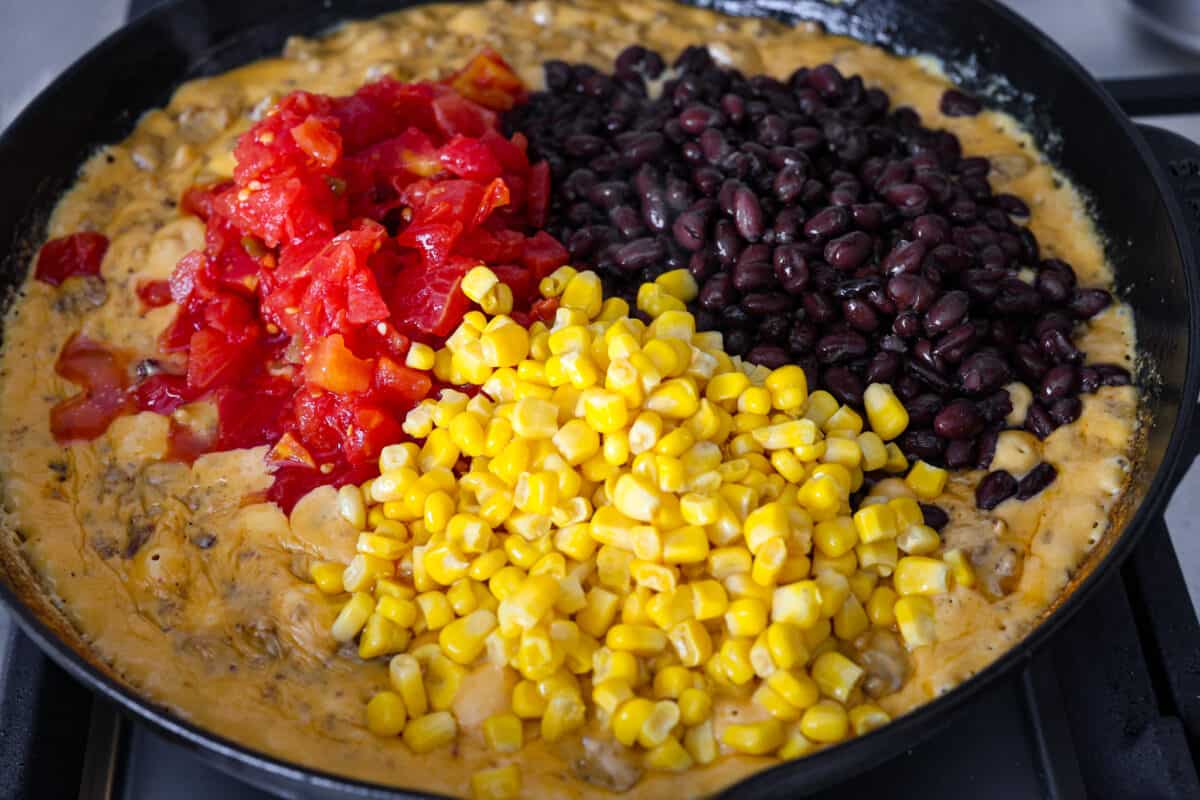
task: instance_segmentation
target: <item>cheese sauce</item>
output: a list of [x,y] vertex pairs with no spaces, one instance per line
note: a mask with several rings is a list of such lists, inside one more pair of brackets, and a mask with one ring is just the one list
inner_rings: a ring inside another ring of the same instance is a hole
[[[385,663],[360,663],[352,648],[341,651],[328,632],[339,603],[317,591],[307,576],[311,560],[349,561],[357,533],[337,517],[330,487],[310,493],[289,516],[258,499],[271,482],[261,449],[206,455],[190,466],[167,461],[168,421],[151,413],[118,419],[97,442],[60,447],[48,431],[49,409],[78,390],[50,369],[64,343],[75,331],[149,358],[173,308],[141,312],[133,289],[140,280],[167,278],[180,256],[203,246],[204,224],[177,211],[175,201],[187,186],[231,174],[233,142],[275,99],[295,89],[345,95],[376,77],[435,78],[489,44],[499,50],[532,87],[541,84],[541,62],[551,57],[606,66],[628,43],[641,43],[671,58],[688,44],[708,43],[716,56],[750,74],[764,72],[784,78],[798,66],[828,61],[889,93],[895,105],[911,105],[930,127],[944,127],[958,136],[966,153],[991,158],[993,188],[1025,198],[1043,253],[1072,263],[1082,285],[1105,286],[1112,280],[1101,242],[1076,191],[1045,161],[1015,120],[990,111],[972,118],[941,116],[937,103],[948,82],[929,59],[904,58],[808,27],[729,17],[655,0],[490,3],[479,5],[432,5],[342,27],[322,39],[292,39],[282,56],[181,86],[165,109],[149,111],[126,141],[99,149],[53,214],[49,236],[96,229],[111,239],[99,282],[73,278],[57,289],[28,279],[5,321],[5,343],[0,358],[0,464],[9,526],[18,534],[21,552],[101,659],[138,691],[207,729],[297,763],[370,781],[462,795],[474,770],[519,759],[525,792],[583,798],[626,783],[638,770],[588,739],[549,747],[535,739],[516,757],[490,753],[482,741],[481,721],[507,708],[511,679],[492,666],[471,674],[455,705],[461,733],[455,746],[416,757],[398,741],[375,738],[363,726],[364,703],[387,684]],[[1137,393],[1130,386],[1085,396],[1082,418],[1035,445],[1058,470],[1059,480],[1030,502],[1008,501],[989,514],[974,510],[973,488],[982,473],[955,475],[943,504],[952,514],[944,539],[969,553],[982,578],[975,589],[958,589],[938,601],[938,644],[911,653],[912,672],[901,689],[880,702],[891,715],[900,714],[965,680],[1021,639],[1063,592],[1089,550],[1103,535],[1126,480],[1136,427]],[[775,760],[729,756],[681,775],[645,774],[629,793],[634,796],[704,795]],[[1132,365],[1134,337],[1130,310],[1117,304],[1094,319],[1079,344],[1091,360]],[[716,727],[757,714],[747,702],[719,703]],[[197,403],[176,413],[193,427],[215,424],[212,408]],[[1026,459],[1003,448],[997,458]]]

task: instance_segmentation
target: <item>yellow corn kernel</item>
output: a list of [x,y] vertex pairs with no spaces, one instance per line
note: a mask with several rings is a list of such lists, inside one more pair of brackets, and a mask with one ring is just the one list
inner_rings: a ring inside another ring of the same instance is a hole
[[807,629],[815,625],[821,614],[822,608],[821,590],[816,582],[811,580],[804,580],[778,587],[773,593],[772,612],[772,621],[791,623],[802,629]]
[[851,594],[842,604],[833,617],[834,634],[844,641],[851,641],[870,627],[870,621],[862,604],[856,595]]
[[732,405],[736,403],[744,391],[750,388],[750,380],[743,372],[727,372],[715,376],[708,382],[705,392],[705,396],[710,402],[718,404],[724,403]]
[[577,272],[573,267],[563,266],[556,269],[549,275],[539,282],[539,292],[544,298],[556,297],[560,296],[572,278],[576,276]]
[[848,714],[850,725],[856,735],[862,736],[886,724],[892,719],[884,710],[873,704],[868,703],[851,708]]
[[690,728],[685,735],[684,740],[685,747],[695,762],[701,764],[708,764],[715,760],[718,754],[718,750],[711,720],[706,720],[700,724]]
[[884,441],[890,441],[898,437],[907,427],[909,420],[907,411],[889,385],[875,383],[868,386],[863,395],[864,404],[872,430]]
[[900,559],[895,569],[892,582],[896,590],[901,596],[914,595],[933,596],[949,592],[950,568],[945,561],[919,556],[907,556]]
[[941,544],[941,539],[934,529],[922,524],[912,526],[899,534],[895,541],[900,550],[911,556],[922,556],[934,553]]
[[605,639],[606,645],[613,650],[624,651],[643,656],[654,655],[661,652],[666,648],[667,640],[665,633],[657,628],[647,625],[622,623],[613,626],[608,630]]
[[841,486],[832,478],[824,474],[820,475],[814,474],[801,485],[797,497],[798,501],[814,515],[828,515],[840,508],[844,492]]
[[665,381],[650,393],[645,402],[645,408],[667,419],[684,420],[698,412],[700,398],[695,382],[689,378],[672,378]]
[[561,592],[559,581],[551,575],[529,575],[512,594],[502,599],[498,610],[498,620],[501,631],[504,635],[514,635],[520,631],[530,629],[551,611]]
[[719,506],[716,498],[695,493],[685,493],[680,500],[680,512],[684,519],[689,525],[700,526],[711,524],[717,520]]
[[367,660],[383,655],[388,655],[402,650],[408,645],[411,635],[409,631],[405,630],[384,616],[375,612],[368,620],[360,635],[358,654],[360,659]]
[[315,562],[310,565],[309,572],[314,582],[320,591],[325,594],[339,594],[344,591],[343,586],[344,566],[335,562]]
[[701,665],[711,657],[713,650],[713,643],[707,630],[698,620],[690,619],[678,623],[669,630],[669,640],[681,663],[687,667],[695,667]]
[[783,744],[784,738],[783,726],[775,718],[757,722],[727,725],[722,734],[722,742],[735,751],[751,755],[766,755],[776,750]]
[[795,709],[802,711],[816,703],[820,697],[820,690],[816,682],[801,670],[795,670],[779,669],[767,678],[764,685],[768,687]]
[[436,711],[425,715],[411,719],[404,728],[403,737],[408,747],[418,754],[423,754],[448,744],[454,740],[457,734],[457,726],[454,716],[447,711]]
[[545,712],[547,705],[546,700],[539,691],[536,683],[529,680],[521,680],[513,687],[511,699],[511,707],[514,714],[521,719],[533,719],[540,718]]
[[612,500],[615,507],[628,517],[645,522],[651,522],[661,503],[661,497],[656,488],[644,480],[630,474],[624,474],[618,478]]
[[548,701],[546,710],[541,721],[541,738],[548,742],[554,742],[583,725],[586,718],[586,709],[582,700],[577,693],[566,691],[553,695]]
[[478,770],[471,777],[471,788],[473,800],[514,800],[521,795],[521,775],[519,766],[515,763],[502,766]]
[[407,714],[403,701],[399,695],[390,691],[382,691],[375,694],[368,703],[366,707],[366,723],[368,730],[376,736],[390,737],[399,735],[404,728],[407,718]]
[[698,725],[711,717],[712,711],[712,698],[709,692],[699,688],[691,687],[686,687],[679,693],[678,704],[680,711],[680,721],[688,727]]
[[678,572],[672,567],[645,561],[639,559],[632,562],[630,566],[632,577],[638,586],[647,588],[657,592],[673,592],[678,584]]
[[634,697],[634,693],[629,683],[622,679],[607,679],[593,684],[592,698],[595,705],[610,716],[615,713],[620,706]]
[[671,700],[661,700],[654,703],[653,707],[643,723],[637,741],[642,747],[650,749],[660,746],[670,735],[671,730],[679,723],[680,712],[677,704]]
[[813,544],[820,553],[831,558],[838,558],[853,550],[858,543],[858,535],[854,521],[850,517],[841,516],[817,523],[813,531]]
[[733,574],[744,573],[749,573],[752,567],[752,557],[749,551],[743,547],[724,547],[710,551],[708,561],[710,574],[714,577],[722,580]]
[[788,557],[787,546],[783,539],[776,538],[769,541],[761,546],[754,559],[751,572],[751,577],[754,582],[763,587],[770,587],[774,585],[782,571]]
[[719,654],[726,677],[736,685],[742,685],[754,678],[756,674],[750,654],[754,642],[749,639],[727,638],[720,647]]
[[955,583],[966,588],[970,588],[976,584],[976,576],[972,565],[966,554],[960,548],[953,548],[945,551],[942,556],[943,560],[950,568]]
[[907,647],[911,649],[933,643],[936,636],[933,602],[927,597],[922,595],[901,596],[895,603],[894,608],[895,620]]
[[597,321],[609,322],[621,319],[628,316],[630,309],[628,303],[621,298],[614,297],[604,299],[601,305],[601,312],[596,316]]
[[718,618],[724,615],[728,608],[729,604],[727,593],[724,587],[716,580],[702,580],[691,583],[693,606],[693,613],[696,619],[701,621]]
[[800,719],[802,711],[792,705],[781,695],[773,690],[768,684],[764,683],[758,686],[751,698],[754,703],[764,710],[772,717],[778,720],[788,722]]
[[409,629],[413,627],[418,617],[418,608],[414,600],[386,595],[378,598],[375,611],[379,615],[391,621],[402,628]]
[[789,670],[795,667],[803,666],[808,661],[809,657],[802,630],[794,624],[776,621],[771,623],[766,630],[766,643],[768,651],[775,666],[782,670]]
[[709,553],[709,543],[703,528],[695,524],[673,530],[667,534],[663,542],[662,557],[667,564],[686,564],[701,563],[705,561]]
[[642,763],[647,769],[674,772],[681,772],[690,768],[693,763],[693,758],[677,738],[668,737],[660,744],[647,751]]
[[425,371],[429,371],[434,367],[435,361],[435,351],[429,346],[419,342],[413,342],[410,347],[405,359],[405,365],[410,368]]
[[913,466],[905,479],[906,483],[921,500],[932,500],[939,496],[944,489],[948,476],[948,471],[930,465],[919,459]]
[[888,504],[877,504],[860,508],[853,516],[854,525],[860,541],[866,543],[895,538],[899,531],[894,509]]
[[687,269],[682,268],[663,273],[655,281],[666,293],[686,303],[692,302],[698,295],[699,288],[696,280]]
[[481,303],[485,296],[490,292],[500,283],[499,279],[492,270],[485,266],[481,265],[470,269],[462,280],[460,285],[464,295],[476,303]]
[[683,690],[693,686],[694,676],[692,672],[683,665],[670,665],[659,670],[653,677],[653,696],[657,699],[678,699]]
[[562,292],[560,300],[561,307],[576,309],[582,312],[589,318],[595,317],[600,313],[603,299],[600,279],[594,272],[586,271],[577,274],[569,279]]
[[424,714],[427,709],[427,697],[419,663],[411,654],[400,654],[393,657],[389,664],[389,681],[393,689],[403,700],[407,713],[415,717]]
[[823,652],[812,663],[812,680],[816,681],[822,692],[844,704],[865,673],[864,669],[836,650],[827,652]]
[[816,749],[816,745],[805,737],[798,726],[793,726],[786,730],[784,743],[775,755],[782,760],[793,760],[808,755]]
[[446,593],[449,601],[455,613],[460,617],[464,617],[479,607],[479,598],[472,585],[472,581],[466,577],[455,582]]
[[634,654],[626,651],[615,651],[602,645],[592,655],[593,677],[593,683],[611,680],[620,680],[632,685],[637,685],[640,681],[640,671],[638,659]]
[[741,637],[754,637],[765,630],[767,623],[767,605],[762,600],[752,597],[743,597],[733,601],[724,615],[724,620],[730,635]]
[[898,560],[897,540],[889,539],[884,539],[869,543],[861,543],[854,549],[859,568],[873,572],[878,575],[885,577],[891,575],[894,570]]
[[454,618],[454,612],[444,593],[439,591],[429,591],[418,595],[415,599],[420,610],[426,626],[429,630],[438,630],[450,623]]
[[374,610],[375,602],[371,595],[357,591],[341,609],[332,626],[331,632],[335,640],[342,642],[351,641],[363,629]]
[[518,400],[513,410],[511,421],[515,435],[527,439],[550,439],[558,429],[557,419],[558,408],[550,401],[535,397],[525,397]]
[[656,704],[652,701],[644,698],[636,697],[624,702],[612,716],[612,728],[614,737],[624,745],[631,746],[637,741],[646,722],[654,711]]
[[487,635],[496,627],[496,616],[491,610],[477,609],[443,627],[438,635],[438,641],[444,653],[459,664],[467,665],[475,661],[483,651]]
[[643,411],[637,415],[629,430],[629,445],[631,453],[637,455],[650,450],[655,446],[663,431],[663,422],[659,414],[652,411]]
[[822,743],[833,743],[843,740],[849,734],[849,722],[847,714],[843,706],[831,700],[822,700],[806,710],[800,722],[800,731],[807,739]]
[[869,472],[883,469],[888,461],[888,451],[882,439],[878,434],[870,431],[859,434],[857,441],[861,454],[861,465],[863,470]]
[[478,556],[472,561],[468,570],[468,578],[479,581],[489,581],[507,562],[507,553],[501,549],[492,549]]

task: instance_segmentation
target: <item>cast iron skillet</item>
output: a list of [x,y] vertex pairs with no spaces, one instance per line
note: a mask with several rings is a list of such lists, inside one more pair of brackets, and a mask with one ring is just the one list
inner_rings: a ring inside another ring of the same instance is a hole
[[[1023,642],[959,688],[868,735],[753,776],[727,793],[747,797],[805,794],[877,764],[909,748],[969,707],[972,698],[1003,675],[1021,667],[1132,549],[1146,525],[1158,515],[1196,447],[1190,432],[1200,377],[1200,293],[1193,243],[1196,220],[1185,220],[1164,172],[1139,132],[1100,87],[1057,46],[1018,17],[993,2],[874,0],[836,4],[807,0],[711,0],[707,4],[728,12],[821,20],[829,29],[902,52],[927,52],[945,60],[954,78],[994,106],[1008,111],[1034,130],[1041,146],[1093,201],[1121,292],[1134,309],[1143,361],[1138,371],[1147,413],[1144,439],[1120,521],[1081,570],[1073,590]],[[367,17],[412,4],[403,0],[352,0],[334,5],[326,0],[175,0],[118,31],[82,58],[43,92],[0,138],[0,174],[6,178],[0,196],[0,285],[10,292],[21,283],[55,200],[73,181],[77,167],[97,144],[123,139],[141,111],[164,104],[173,88],[185,79],[215,72],[279,51],[287,35],[316,33],[343,19]],[[28,578],[0,553],[0,594],[26,632],[75,678],[220,768],[261,787],[289,794],[354,797],[399,797],[406,793],[314,771],[256,752],[202,730],[144,699],[99,665]],[[1180,193],[1199,191],[1200,149],[1163,131],[1144,131],[1177,154],[1168,165]]]

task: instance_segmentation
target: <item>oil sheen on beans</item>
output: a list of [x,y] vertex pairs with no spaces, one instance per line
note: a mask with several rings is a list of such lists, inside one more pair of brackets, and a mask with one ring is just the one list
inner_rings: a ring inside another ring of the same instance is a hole
[[[1047,164],[1014,120],[990,111],[974,117],[943,117],[937,106],[948,83],[931,59],[903,58],[810,28],[736,19],[655,0],[491,3],[480,5],[434,5],[343,26],[322,40],[292,39],[281,56],[181,86],[166,108],[147,113],[127,140],[98,150],[52,216],[49,236],[96,229],[112,241],[102,266],[105,290],[73,279],[58,289],[28,280],[8,315],[0,364],[0,462],[8,524],[19,533],[23,553],[98,653],[141,692],[210,730],[286,759],[363,779],[464,796],[471,772],[495,764],[482,739],[481,722],[507,704],[503,673],[489,666],[472,674],[454,707],[462,729],[458,747],[415,757],[399,742],[375,739],[363,726],[362,704],[387,683],[386,666],[341,655],[327,631],[338,607],[304,579],[310,559],[349,561],[355,533],[336,517],[331,488],[316,490],[288,515],[257,499],[270,483],[261,449],[204,455],[191,466],[166,461],[168,420],[150,413],[118,419],[104,438],[64,448],[54,442],[47,423],[50,406],[76,390],[49,369],[66,339],[76,332],[147,355],[172,312],[169,307],[140,312],[134,290],[140,281],[166,278],[181,255],[203,245],[203,223],[180,215],[174,203],[188,185],[230,174],[234,140],[271,101],[296,88],[345,95],[372,77],[425,78],[462,63],[484,44],[497,48],[535,88],[548,57],[606,67],[627,44],[639,42],[671,58],[689,44],[708,43],[717,58],[744,71],[785,77],[798,66],[829,61],[917,110],[927,125],[953,130],[966,153],[991,158],[993,188],[1025,198],[1043,254],[1068,260],[1086,286],[1110,281],[1102,244],[1075,189]],[[1059,596],[1107,524],[1125,482],[1137,423],[1137,393],[1127,386],[1104,388],[1084,398],[1082,416],[1043,441],[1041,457],[1058,468],[1059,480],[1029,502],[1005,502],[989,513],[974,509],[974,487],[983,473],[957,473],[941,503],[949,512],[945,544],[971,552],[982,578],[974,590],[959,588],[938,601],[938,644],[915,652],[910,680],[880,703],[895,716],[967,679],[1021,639]],[[524,792],[554,796],[602,796],[608,792],[572,777],[571,761],[590,757],[578,741],[548,747],[536,740],[521,753]],[[703,795],[772,763],[772,759],[729,756],[681,775],[646,773],[631,796]],[[1091,360],[1133,366],[1134,335],[1130,310],[1118,303],[1098,315],[1077,342]],[[716,725],[753,714],[749,705],[731,703],[717,713]],[[198,403],[179,410],[194,425],[213,421],[212,409]],[[993,468],[1020,456],[1001,449]]]

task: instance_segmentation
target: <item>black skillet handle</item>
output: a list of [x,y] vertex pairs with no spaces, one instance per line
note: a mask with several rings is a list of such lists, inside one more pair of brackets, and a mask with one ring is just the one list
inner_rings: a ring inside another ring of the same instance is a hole
[[[1200,258],[1200,145],[1176,133],[1152,125],[1138,124],[1139,129],[1161,164],[1184,216],[1185,230],[1181,232],[1190,239],[1194,253]],[[1180,472],[1180,477],[1200,453],[1200,413],[1195,413],[1185,437],[1183,454],[1185,462]]]

